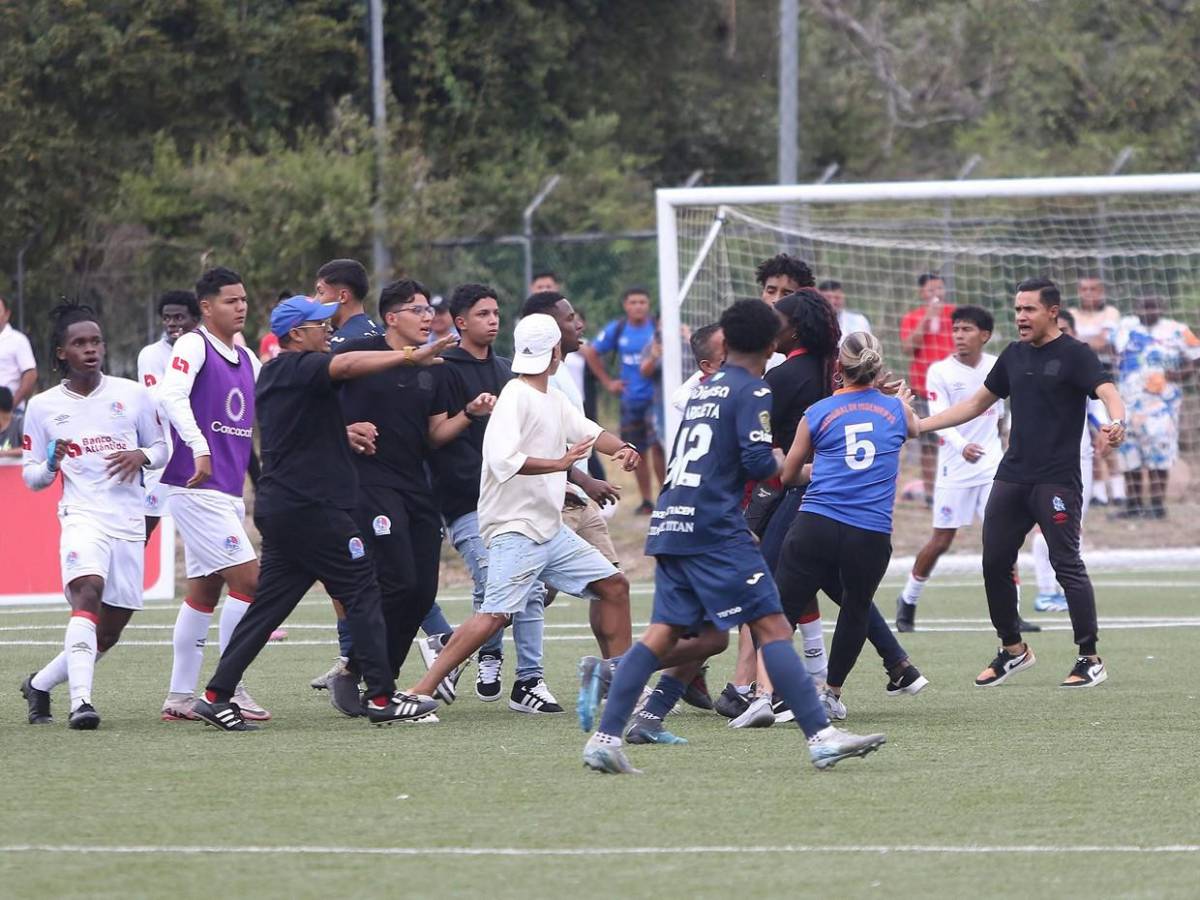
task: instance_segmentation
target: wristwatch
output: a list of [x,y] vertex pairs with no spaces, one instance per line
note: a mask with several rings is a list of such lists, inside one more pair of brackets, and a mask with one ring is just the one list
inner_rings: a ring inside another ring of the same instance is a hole
[[1122,429],[1126,429],[1126,424],[1123,419],[1116,419],[1111,422],[1109,426],[1115,426],[1119,425]]

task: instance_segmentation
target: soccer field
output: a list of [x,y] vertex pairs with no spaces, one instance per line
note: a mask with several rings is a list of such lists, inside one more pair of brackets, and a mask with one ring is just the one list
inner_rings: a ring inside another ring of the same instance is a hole
[[[1048,631],[1030,638],[1040,664],[1000,688],[979,691],[971,682],[995,651],[979,577],[934,580],[921,603],[919,630],[902,641],[932,685],[916,698],[885,698],[884,676],[869,645],[846,688],[850,729],[887,731],[884,750],[821,774],[810,766],[799,728],[732,731],[718,715],[685,709],[668,726],[691,741],[687,747],[632,747],[629,755],[644,777],[611,777],[585,772],[579,761],[584,738],[573,714],[577,657],[593,650],[584,602],[564,597],[547,611],[547,681],[569,712],[557,717],[525,717],[472,695],[473,668],[439,725],[376,728],[340,717],[307,681],[327,668],[336,648],[328,601],[313,593],[288,621],[289,639],[268,647],[248,674],[249,688],[276,717],[256,734],[224,734],[197,724],[162,724],[157,715],[169,671],[173,605],[158,604],[135,618],[124,643],[98,666],[95,702],[105,721],[97,733],[67,731],[65,691],[56,691],[55,726],[27,727],[18,682],[62,646],[62,609],[1,609],[0,743],[6,760],[0,826],[0,893],[6,896],[565,896],[961,896],[982,888],[1018,895],[1195,896],[1200,880],[1197,774],[1200,696],[1192,666],[1200,630],[1200,575],[1157,572],[1096,577],[1108,684],[1073,693],[1056,687],[1074,660],[1066,615],[1039,616]],[[714,662],[707,678],[715,695],[732,671],[733,649]],[[647,621],[651,588],[635,587],[635,623]],[[442,598],[452,622],[470,607],[460,592]],[[897,583],[887,582],[877,598],[888,618]],[[409,685],[422,665],[415,650],[400,681]],[[512,645],[506,640],[505,688],[511,684]],[[205,673],[216,663],[214,630]]]

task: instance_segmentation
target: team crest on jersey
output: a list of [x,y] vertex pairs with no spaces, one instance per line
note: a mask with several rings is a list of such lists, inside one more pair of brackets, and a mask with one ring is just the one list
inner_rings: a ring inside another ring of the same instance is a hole
[[365,557],[365,547],[361,538],[357,536],[350,538],[348,544],[348,548],[351,560],[356,560]]
[[66,556],[66,565],[69,567],[74,567],[79,562],[79,554],[75,551],[71,550]]
[[226,552],[231,554],[237,552],[240,548],[240,539],[235,535],[229,535],[224,540],[223,545]]
[[110,406],[110,410],[112,418],[123,418],[125,415],[125,405],[118,400],[115,400]]
[[390,518],[384,515],[379,515],[373,519],[372,525],[375,536],[391,535],[391,522]]
[[937,400],[937,392],[932,390],[928,390],[928,399],[935,401]]
[[229,391],[225,401],[225,412],[230,421],[235,422],[240,422],[246,413],[246,402],[245,397],[240,388],[234,387]]
[[770,414],[765,410],[760,410],[758,416],[760,424],[763,430],[770,433],[771,429],[771,425]]

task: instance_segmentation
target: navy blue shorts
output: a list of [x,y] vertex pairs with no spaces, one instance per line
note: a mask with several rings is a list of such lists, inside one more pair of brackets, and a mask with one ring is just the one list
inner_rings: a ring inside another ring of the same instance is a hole
[[763,557],[752,540],[748,538],[712,553],[684,556],[658,554],[653,608],[651,619],[653,623],[680,626],[694,630],[710,625],[727,630],[772,614],[783,614],[778,591]]

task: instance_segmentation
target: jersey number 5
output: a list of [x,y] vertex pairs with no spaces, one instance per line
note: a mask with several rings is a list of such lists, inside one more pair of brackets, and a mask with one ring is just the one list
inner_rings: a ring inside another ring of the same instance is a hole
[[868,434],[873,430],[873,424],[868,422],[845,426],[844,432],[845,440],[845,462],[850,469],[858,471],[869,468],[873,462],[876,454],[876,447],[872,441],[858,436]]
[[665,481],[666,486],[698,487],[700,483],[700,474],[687,471],[688,465],[703,458],[710,451],[713,434],[711,426],[703,422],[692,426],[683,428],[676,443],[677,453],[672,459]]

